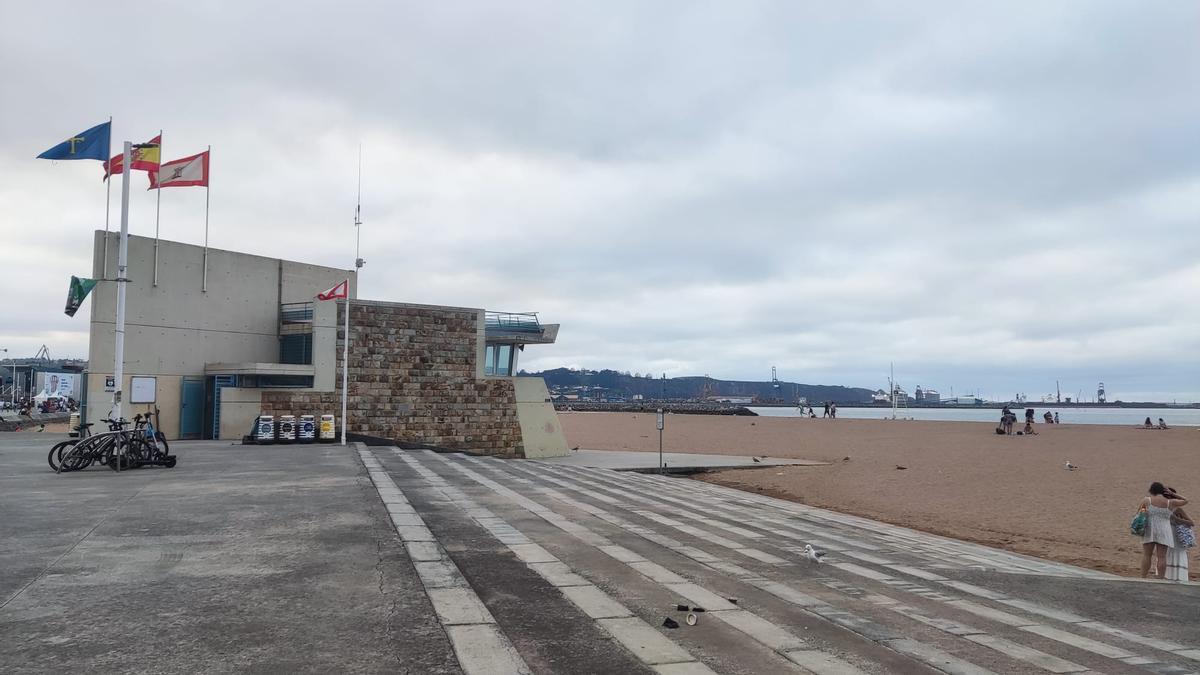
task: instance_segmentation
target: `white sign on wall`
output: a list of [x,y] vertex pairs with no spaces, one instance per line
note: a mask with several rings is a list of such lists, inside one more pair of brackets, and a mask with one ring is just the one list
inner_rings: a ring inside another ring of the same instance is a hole
[[131,378],[131,389],[130,402],[133,404],[147,404],[156,402],[156,377],[135,376]]

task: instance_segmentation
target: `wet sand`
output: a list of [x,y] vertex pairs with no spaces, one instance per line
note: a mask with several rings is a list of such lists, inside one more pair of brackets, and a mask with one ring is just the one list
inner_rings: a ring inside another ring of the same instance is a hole
[[[771,456],[827,461],[830,465],[712,472],[700,479],[1031,555],[1125,575],[1139,575],[1141,539],[1128,534],[1129,521],[1151,481],[1160,480],[1196,501],[1189,510],[1194,520],[1200,515],[1200,429],[1182,426],[1164,431],[1101,425],[1035,425],[1037,436],[997,436],[990,423],[668,415],[663,448],[669,452]],[[654,414],[559,413],[569,445],[593,449],[658,451]],[[1191,548],[1191,579],[1200,579],[1200,559]],[[1068,460],[1080,468],[1072,472],[1064,467]]]

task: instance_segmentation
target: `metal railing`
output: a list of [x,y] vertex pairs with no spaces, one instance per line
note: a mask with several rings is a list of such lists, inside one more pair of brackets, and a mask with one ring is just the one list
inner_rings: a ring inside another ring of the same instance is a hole
[[541,333],[543,329],[537,317],[537,312],[524,312],[526,313],[488,311],[485,315],[485,330],[496,332],[523,333]]

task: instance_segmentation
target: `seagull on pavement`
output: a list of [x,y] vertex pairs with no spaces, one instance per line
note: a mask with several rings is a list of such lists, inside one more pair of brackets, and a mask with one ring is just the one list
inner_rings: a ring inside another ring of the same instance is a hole
[[822,563],[825,552],[814,549],[811,544],[805,544],[805,553],[808,560],[814,563]]

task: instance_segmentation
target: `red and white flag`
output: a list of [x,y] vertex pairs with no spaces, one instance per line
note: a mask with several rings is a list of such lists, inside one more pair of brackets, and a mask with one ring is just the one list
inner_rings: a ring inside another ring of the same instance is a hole
[[158,172],[150,171],[149,176],[151,185],[149,189],[164,187],[209,186],[209,150],[196,155],[160,164]]
[[348,285],[349,279],[346,279],[328,290],[317,295],[318,300],[348,299]]

